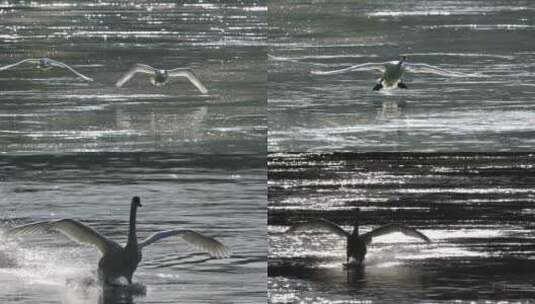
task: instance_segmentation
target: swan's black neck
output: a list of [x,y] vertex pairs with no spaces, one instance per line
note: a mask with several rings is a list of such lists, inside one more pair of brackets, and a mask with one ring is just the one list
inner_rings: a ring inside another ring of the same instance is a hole
[[359,236],[359,222],[357,218],[354,223],[354,227],[353,229],[352,236],[355,237]]
[[136,217],[137,209],[139,205],[139,198],[135,197],[134,197],[131,204],[130,215],[129,228],[129,232],[127,246],[130,245],[137,244],[136,225]]
[[358,208],[354,210],[354,215],[355,219],[354,222],[354,226],[352,234],[353,237],[358,237],[359,235],[359,224],[360,212],[360,208],[359,210]]

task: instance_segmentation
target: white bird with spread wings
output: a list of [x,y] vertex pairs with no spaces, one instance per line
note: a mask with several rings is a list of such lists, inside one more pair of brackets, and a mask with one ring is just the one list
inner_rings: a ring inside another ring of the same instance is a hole
[[34,64],[38,69],[45,70],[49,70],[53,68],[59,68],[66,69],[73,73],[79,77],[87,81],[93,81],[93,79],[84,75],[77,71],[73,68],[66,64],[58,61],[47,58],[31,58],[29,59],[25,59],[13,64],[8,65],[0,67],[0,71],[2,71],[10,69],[26,63]]
[[139,73],[143,74],[147,74],[151,76],[150,81],[154,86],[162,86],[168,83],[170,77],[184,77],[188,79],[202,94],[206,94],[208,91],[191,69],[187,68],[177,68],[169,70],[159,69],[154,68],[150,66],[143,64],[135,64],[131,69],[116,82],[116,86],[121,87],[127,82],[135,75]]
[[378,91],[384,88],[389,88],[396,87],[404,89],[408,89],[408,86],[400,80],[405,72],[422,73],[436,74],[437,75],[452,77],[470,77],[481,76],[476,74],[466,74],[458,72],[449,71],[438,67],[422,63],[412,63],[408,61],[406,56],[402,56],[401,60],[376,63],[367,63],[351,66],[343,69],[328,71],[311,71],[311,74],[318,75],[328,75],[341,74],[351,72],[376,70],[382,73],[382,75],[373,89],[374,91]]

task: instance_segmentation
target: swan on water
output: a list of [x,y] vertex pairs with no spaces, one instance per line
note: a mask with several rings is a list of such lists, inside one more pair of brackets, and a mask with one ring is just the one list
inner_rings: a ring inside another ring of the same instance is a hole
[[318,75],[327,75],[340,74],[350,72],[375,70],[381,72],[382,75],[378,82],[373,88],[374,91],[378,91],[384,88],[389,88],[396,87],[404,89],[408,89],[408,86],[402,82],[401,78],[405,72],[424,73],[428,73],[453,77],[471,77],[476,75],[474,74],[467,74],[445,70],[434,66],[422,63],[412,63],[408,61],[406,56],[402,56],[400,60],[377,63],[367,63],[356,65],[342,69],[329,71],[311,71],[311,74]]
[[0,71],[7,70],[13,68],[22,64],[27,63],[35,64],[37,69],[45,70],[49,70],[55,67],[58,68],[66,69],[77,75],[79,77],[85,80],[89,81],[93,81],[93,79],[84,75],[77,71],[73,68],[66,64],[58,61],[47,58],[39,58],[35,59],[31,58],[29,59],[25,59],[16,63],[0,67]]
[[184,77],[188,79],[202,94],[206,94],[208,91],[206,88],[196,76],[191,69],[185,68],[177,68],[169,70],[159,69],[154,68],[144,64],[135,64],[131,69],[116,82],[116,87],[121,87],[128,81],[137,73],[142,73],[151,75],[150,82],[155,86],[161,86],[165,85],[169,81],[169,77]]
[[136,232],[136,216],[137,208],[142,206],[140,202],[140,198],[136,196],[132,198],[131,204],[128,239],[126,246],[122,246],[116,242],[109,239],[99,233],[90,227],[74,219],[64,219],[32,223],[15,227],[7,231],[7,236],[11,237],[23,234],[40,233],[44,233],[52,231],[56,231],[79,243],[95,246],[101,251],[102,256],[98,264],[98,272],[99,280],[106,285],[114,285],[114,281],[122,276],[127,279],[129,284],[132,284],[132,277],[138,265],[142,258],[142,249],[147,246],[156,242],[162,239],[174,236],[182,239],[195,247],[205,251],[215,258],[221,258],[229,256],[231,252],[230,249],[215,239],[191,230],[183,230],[179,229],[163,231],[155,233],[138,244]]
[[408,236],[418,238],[428,243],[431,242],[429,238],[415,229],[399,224],[386,224],[371,231],[363,234],[359,234],[359,209],[355,209],[355,213],[356,217],[352,234],[346,231],[338,225],[328,220],[322,218],[299,224],[293,226],[284,233],[291,233],[302,230],[319,229],[324,229],[341,237],[345,237],[347,241],[346,246],[346,265],[351,265],[362,266],[367,250],[367,246],[372,242],[373,238],[396,232],[400,232]]

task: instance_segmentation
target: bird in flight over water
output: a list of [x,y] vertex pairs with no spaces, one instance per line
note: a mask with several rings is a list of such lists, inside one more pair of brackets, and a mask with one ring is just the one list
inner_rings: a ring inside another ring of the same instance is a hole
[[379,227],[369,232],[363,234],[359,234],[359,209],[356,209],[354,227],[351,234],[338,225],[328,220],[322,218],[313,220],[295,225],[289,229],[284,233],[292,233],[298,231],[314,229],[322,229],[335,234],[338,236],[346,238],[346,266],[363,266],[363,262],[367,251],[367,246],[372,242],[373,238],[396,232],[400,232],[408,236],[418,238],[428,243],[431,242],[429,238],[420,232],[413,228],[398,224],[387,224]]
[[378,91],[384,88],[388,88],[397,87],[403,89],[408,89],[408,87],[401,79],[405,72],[438,74],[439,75],[453,77],[470,77],[477,76],[474,74],[467,74],[445,70],[434,66],[422,63],[416,63],[408,62],[407,56],[402,56],[400,60],[377,63],[365,63],[348,67],[343,69],[328,71],[311,71],[311,74],[318,75],[328,75],[341,74],[350,72],[376,70],[382,73],[382,75],[378,82],[373,88],[374,91]]
[[136,196],[132,198],[131,205],[128,237],[125,247],[116,242],[106,237],[92,228],[74,219],[63,219],[32,223],[12,228],[7,231],[7,237],[13,237],[26,234],[36,234],[52,232],[58,232],[79,243],[93,246],[101,250],[102,256],[98,264],[98,274],[100,282],[107,286],[120,286],[114,282],[121,277],[126,278],[129,284],[132,284],[132,277],[138,265],[142,258],[142,249],[162,239],[169,238],[181,239],[189,244],[206,252],[213,257],[218,258],[228,257],[231,253],[230,249],[215,239],[192,230],[182,229],[174,229],[157,232],[140,242],[138,241],[136,227],[136,217],[137,209],[141,207],[140,198]]
[[143,64],[135,64],[131,69],[116,82],[116,87],[121,87],[128,81],[137,73],[150,74],[150,82],[155,86],[162,86],[168,83],[170,77],[184,77],[188,79],[202,94],[206,94],[208,91],[206,88],[196,76],[191,69],[185,68],[177,68],[169,70],[159,69],[154,68],[150,66]]
[[79,77],[87,81],[93,81],[93,79],[84,75],[77,71],[73,68],[66,64],[58,61],[47,58],[32,58],[28,59],[25,59],[16,63],[0,67],[0,71],[2,71],[10,69],[25,63],[35,64],[37,69],[45,70],[49,70],[53,68],[59,68],[66,69],[70,71]]

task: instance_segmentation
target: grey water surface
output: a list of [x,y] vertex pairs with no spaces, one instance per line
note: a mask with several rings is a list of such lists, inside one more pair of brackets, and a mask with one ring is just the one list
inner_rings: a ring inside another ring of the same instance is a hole
[[[64,151],[167,151],[232,153],[265,151],[266,129],[266,86],[265,49],[267,22],[267,8],[264,1],[94,1],[0,1],[0,67],[27,58],[49,57],[71,65],[85,75],[94,78],[95,82],[86,82],[62,70],[40,71],[29,65],[6,71],[0,71],[0,150],[5,152]],[[134,63],[143,63],[157,68],[170,69],[180,67],[191,67],[208,89],[208,94],[202,95],[186,79],[172,79],[166,86],[159,88],[151,86],[146,75],[136,76],[120,89],[113,85]]]
[[[268,242],[269,246],[268,267],[268,296],[271,303],[535,303],[535,238],[533,233],[535,220],[535,156],[530,154],[292,154],[276,153],[268,157]],[[398,233],[375,238],[368,250],[364,269],[344,269],[342,265],[345,261],[345,240],[327,232],[315,230],[284,234],[290,225],[320,217],[333,221],[349,232],[353,223],[352,212],[356,207],[360,208],[361,234],[386,223],[402,223],[419,230],[431,239],[430,245]]]
[[[0,284],[0,303],[245,303],[266,303],[266,172],[264,155],[236,156],[215,155],[203,156],[185,154],[145,153],[95,153],[91,154],[25,155],[4,156],[0,158]],[[103,290],[95,282],[97,265],[100,255],[97,249],[77,244],[58,234],[52,234],[6,240],[2,232],[14,225],[61,218],[75,218],[89,225],[106,236],[121,243],[127,239],[130,198],[135,195],[141,196],[142,207],[138,210],[137,227],[139,240],[164,229],[191,229],[216,238],[232,249],[232,256],[224,259],[213,259],[182,241],[171,239],[153,244],[143,250],[143,258],[133,278],[136,288]]]
[[[296,1],[274,0],[269,3],[269,54],[273,56],[268,60],[269,150],[282,152],[369,151],[524,151],[535,147],[535,85],[535,1],[475,0],[463,1],[373,0]],[[409,90],[394,89],[377,92],[371,91],[380,75],[376,72],[363,71],[336,75],[310,75],[311,71],[335,70],[366,62],[382,62],[398,59],[401,54],[408,56],[409,61],[426,63],[445,69],[468,74],[479,73],[484,77],[448,77],[425,74],[406,74],[404,78]]]

